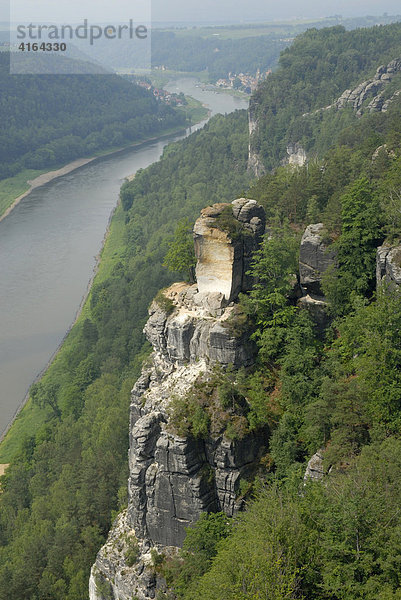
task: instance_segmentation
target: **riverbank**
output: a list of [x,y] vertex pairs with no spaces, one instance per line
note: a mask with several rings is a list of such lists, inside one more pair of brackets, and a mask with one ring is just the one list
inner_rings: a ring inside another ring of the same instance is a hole
[[[187,129],[181,125],[176,127],[163,130],[160,135],[155,136],[129,144],[125,146],[106,150],[91,157],[76,159],[59,168],[49,171],[37,171],[38,175],[32,179],[26,180],[25,185],[21,180],[25,173],[35,173],[32,170],[19,173],[15,177],[0,181],[0,194],[1,198],[0,207],[0,221],[6,218],[21,201],[32,193],[32,191],[44,186],[57,179],[73,172],[91,163],[100,161],[141,146],[154,141],[164,139],[170,135],[179,134]],[[199,101],[192,98],[187,98],[188,104],[187,106],[182,107],[191,121],[190,125],[195,125],[208,117],[208,109]],[[27,189],[17,196],[13,196],[13,190],[22,187],[27,187]],[[7,188],[11,189],[7,195]]]
[[[0,215],[0,221],[6,218],[17,205],[34,190],[58,178],[70,173],[94,160],[94,158],[81,158],[83,159],[78,159],[56,170],[44,172],[32,180],[27,180],[26,183],[29,186],[27,190],[11,201],[11,203]],[[10,178],[5,181],[12,184],[12,180],[15,178]],[[19,173],[16,177],[20,177]]]

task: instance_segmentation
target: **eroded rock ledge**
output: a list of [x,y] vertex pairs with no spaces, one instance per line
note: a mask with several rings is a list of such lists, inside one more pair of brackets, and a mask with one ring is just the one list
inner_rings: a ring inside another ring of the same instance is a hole
[[191,435],[180,437],[171,426],[171,405],[174,399],[185,397],[200,379],[207,380],[215,365],[224,370],[229,364],[235,368],[252,365],[255,350],[246,333],[237,333],[232,324],[235,319],[235,300],[239,292],[248,289],[252,282],[246,274],[252,251],[257,245],[264,230],[265,220],[263,209],[254,200],[240,199],[230,204],[219,204],[204,210],[194,229],[198,284],[176,283],[159,295],[149,308],[149,318],[144,331],[154,350],[132,392],[130,409],[129,498],[128,508],[115,522],[105,545],[100,551],[91,572],[90,587],[90,600],[126,600],[156,598],[157,589],[165,585],[152,567],[151,549],[171,555],[183,544],[186,527],[198,520],[202,512],[225,511],[230,517],[242,506],[238,491],[241,478],[248,475],[258,461],[266,443],[265,432],[248,433],[240,439],[230,440],[220,430],[198,438]]

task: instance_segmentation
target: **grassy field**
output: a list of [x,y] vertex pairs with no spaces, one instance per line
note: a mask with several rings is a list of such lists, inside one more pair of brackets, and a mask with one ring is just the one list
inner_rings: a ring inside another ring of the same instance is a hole
[[11,459],[19,452],[21,445],[21,440],[25,439],[28,435],[34,435],[35,433],[47,419],[48,415],[47,411],[41,409],[33,404],[31,400],[29,400],[15,420],[11,428],[3,441],[0,445],[0,463],[10,463]]
[[25,169],[13,177],[1,180],[0,183],[0,215],[4,213],[11,205],[15,199],[21,195],[29,189],[28,180],[32,180],[42,174],[48,171],[48,169],[40,170],[31,170]]
[[197,123],[207,118],[208,113],[208,109],[203,106],[201,102],[192,98],[187,98],[188,104],[178,109],[186,113],[188,118],[190,119],[192,124]]

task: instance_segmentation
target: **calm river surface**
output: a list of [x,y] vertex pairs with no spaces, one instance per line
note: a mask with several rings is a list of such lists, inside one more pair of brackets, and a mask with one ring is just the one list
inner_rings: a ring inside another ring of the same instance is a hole
[[[30,385],[52,356],[73,321],[92,274],[112,210],[117,203],[119,188],[126,177],[158,160],[165,146],[170,142],[185,137],[180,135],[149,143],[82,168],[34,191],[19,204],[9,216],[0,223],[0,434],[4,431],[22,402]],[[168,87],[171,91],[181,91],[198,99],[209,106],[213,114],[231,112],[238,108],[247,108],[247,100],[199,89],[195,86],[196,80],[182,79],[171,83]]]

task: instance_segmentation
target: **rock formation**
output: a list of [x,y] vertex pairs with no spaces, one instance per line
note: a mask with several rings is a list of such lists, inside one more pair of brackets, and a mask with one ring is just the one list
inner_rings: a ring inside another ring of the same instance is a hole
[[[336,107],[340,109],[350,105],[356,112],[359,117],[365,112],[375,112],[386,111],[389,103],[389,99],[386,100],[383,93],[385,89],[391,82],[395,75],[401,71],[401,59],[393,59],[387,66],[383,65],[379,66],[373,78],[363,82],[352,90],[345,90],[338,100],[334,104],[326,108]],[[368,105],[364,106],[365,103],[371,96],[372,98]]]
[[250,101],[249,110],[248,112],[249,116],[249,135],[248,158],[248,170],[252,173],[258,178],[265,174],[266,170],[260,157],[254,146],[254,139],[256,136],[258,128],[258,123],[256,115],[257,106],[253,97],[252,97]]
[[323,295],[321,284],[324,272],[331,266],[335,264],[335,253],[330,249],[329,245],[325,240],[325,229],[322,223],[308,225],[301,239],[299,266],[300,284],[303,292],[303,296],[299,301],[300,306],[307,309],[315,321],[320,327],[324,327],[327,323],[327,304]]
[[377,287],[385,283],[391,287],[401,285],[401,246],[397,245],[397,246],[384,245],[377,248],[376,271],[376,275]]
[[[384,94],[386,88],[397,74],[401,72],[401,58],[392,60],[388,65],[382,65],[378,67],[373,78],[367,80],[361,83],[353,89],[346,89],[334,103],[316,110],[311,113],[304,113],[304,117],[318,113],[322,111],[333,109],[341,110],[349,106],[355,111],[357,116],[361,116],[365,112],[386,112],[392,100],[400,94],[401,90],[397,90],[390,98],[386,98]],[[370,97],[371,101],[367,103]]]
[[307,156],[306,152],[299,143],[291,143],[287,145],[287,157],[283,159],[282,163],[283,165],[288,164],[294,166],[303,166],[307,161]]
[[242,198],[235,201],[231,204],[216,204],[201,211],[201,217],[196,221],[194,229],[195,252],[197,257],[196,276],[199,293],[207,295],[213,293],[222,294],[228,303],[237,298],[239,292],[250,288],[251,282],[246,274],[250,267],[250,262],[252,254],[260,240],[265,228],[265,217],[263,208],[254,201]]
[[301,242],[299,263],[300,271],[300,283],[305,292],[318,295],[322,295],[321,282],[323,273],[335,262],[335,255],[324,238],[325,230],[323,223],[310,224],[306,229],[302,237]]
[[[236,310],[234,300],[239,292],[248,288],[251,281],[245,274],[246,266],[264,228],[264,211],[254,200],[238,199],[231,204],[215,205],[203,211],[194,228],[194,234],[198,263],[196,271],[199,278],[197,286],[179,282],[160,293],[150,307],[149,318],[144,331],[154,350],[132,392],[130,412],[129,501],[127,510],[117,518],[106,544],[99,552],[90,577],[90,600],[126,600],[155,598],[157,589],[164,584],[152,567],[151,549],[168,554],[175,553],[183,543],[186,527],[197,521],[202,512],[223,511],[231,517],[242,506],[238,494],[240,478],[250,473],[257,463],[266,443],[265,432],[249,433],[232,440],[218,427],[202,435],[179,432],[173,427],[172,408],[177,400],[183,400],[209,380],[214,368],[224,369],[230,364],[236,368],[253,364],[254,349],[246,333],[238,333],[234,327]],[[183,428],[187,417],[183,414]]]
[[304,481],[307,482],[308,480],[317,481],[321,481],[324,477],[325,473],[323,461],[323,450],[320,450],[314,454],[309,461],[304,475]]

